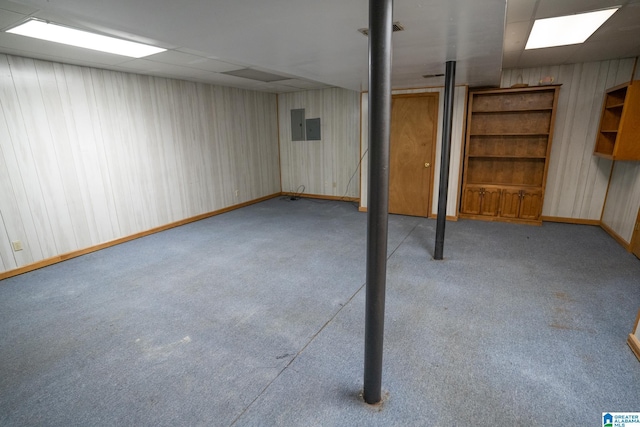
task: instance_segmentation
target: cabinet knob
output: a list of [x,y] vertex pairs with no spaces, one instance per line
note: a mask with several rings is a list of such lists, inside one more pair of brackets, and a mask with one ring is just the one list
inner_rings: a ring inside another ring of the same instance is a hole
[[429,168],[431,166],[430,163],[426,162],[428,163],[425,163],[425,168]]

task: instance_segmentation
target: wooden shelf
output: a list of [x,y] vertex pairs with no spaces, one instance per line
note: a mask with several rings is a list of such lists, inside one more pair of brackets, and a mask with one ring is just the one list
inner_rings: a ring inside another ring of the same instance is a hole
[[527,137],[531,136],[532,137],[542,136],[546,137],[550,134],[547,132],[525,133],[515,133],[495,132],[493,133],[471,133],[468,135],[473,137],[480,136],[518,136]]
[[496,158],[519,159],[537,159],[546,160],[546,156],[526,155],[514,155],[492,154],[485,154],[477,155],[473,154],[475,155],[471,155],[467,156],[471,159],[472,158]]
[[518,114],[528,112],[550,112],[554,109],[550,108],[528,108],[524,109],[500,110],[476,110],[472,112],[475,114]]
[[530,87],[519,89],[499,89],[470,92],[467,119],[467,127],[460,214],[462,217],[495,221],[519,222],[530,224],[539,224],[543,201],[559,86]]
[[640,160],[640,122],[638,118],[640,114],[640,79],[632,82],[623,84],[609,89],[605,93],[599,127],[599,131],[595,138],[594,155],[613,160]]

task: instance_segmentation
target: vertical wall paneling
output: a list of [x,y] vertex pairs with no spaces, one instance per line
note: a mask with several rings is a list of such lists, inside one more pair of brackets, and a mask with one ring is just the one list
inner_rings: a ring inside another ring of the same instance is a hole
[[[17,204],[18,211],[3,210],[4,225],[12,228],[6,233],[12,238],[20,232],[19,224],[22,224],[23,238],[31,244],[26,250],[26,261],[47,258],[52,251],[47,248],[44,242],[52,240],[47,238],[48,232],[48,223],[45,218],[42,190],[38,184],[38,174],[29,143],[8,58],[0,54],[0,77],[2,81],[0,85],[0,103],[2,107],[4,119],[3,124],[4,134],[0,141],[4,154],[14,198]],[[11,195],[4,193],[0,199],[4,202],[10,200]]]
[[30,59],[10,57],[10,64],[28,139],[36,166],[38,179],[37,184],[41,189],[44,204],[40,213],[42,223],[46,229],[46,240],[44,246],[47,250],[44,256],[50,256],[71,251],[77,245],[67,202],[65,190],[60,171],[56,145],[51,128],[61,124],[52,122],[48,120],[44,97],[51,94],[42,92],[42,85],[47,85],[46,81],[41,82],[37,73],[35,61]]
[[592,220],[599,220],[603,209],[612,163],[611,161],[592,155],[605,90],[609,87],[628,81],[633,67],[633,59],[625,59],[535,68],[504,70],[501,87],[509,87],[516,83],[525,83],[532,86],[537,85],[540,79],[546,76],[554,76],[554,83],[562,84],[559,99],[543,211],[544,216]]
[[[359,150],[359,94],[353,91],[337,88],[286,93],[278,95],[278,105],[282,190],[286,192],[294,192],[301,186],[305,186],[305,192],[309,194],[336,196],[358,197],[359,179],[357,168],[360,159]],[[321,140],[313,141],[291,141],[290,110],[304,108],[306,118],[321,118]]]
[[[4,55],[0,55],[0,270],[6,271],[58,255],[96,245],[205,213],[280,192],[278,153],[276,95],[175,80],[101,70]],[[13,253],[11,240],[22,240],[24,250]]]
[[83,197],[84,205],[93,245],[114,239],[121,234],[117,217],[113,190],[106,156],[104,136],[99,116],[97,101],[90,69],[64,65],[63,69],[67,93],[63,92],[62,96],[68,95],[63,106],[74,154],[74,159],[79,175]]
[[[5,269],[14,268],[17,266],[16,262],[10,242],[14,240],[21,240],[20,236],[24,236],[24,231],[22,228],[22,223],[18,220],[19,216],[13,191],[11,187],[7,164],[4,157],[2,146],[0,146],[0,194],[4,195],[0,201],[0,267]],[[5,224],[4,216],[15,221],[12,228],[14,235],[10,237],[7,233],[8,228]],[[0,138],[7,138],[5,127],[0,127]]]
[[603,213],[602,221],[628,243],[630,242],[632,237],[638,210],[640,207],[640,163],[629,161],[616,161],[614,167],[609,188],[606,205]]
[[[467,90],[467,86],[456,86],[454,96],[454,105],[451,150],[450,178],[447,201],[447,216],[457,216],[459,198],[461,163],[462,157]],[[437,125],[436,148],[434,171],[434,180],[432,192],[432,216],[437,214],[439,180],[440,172],[442,137],[442,121],[444,97],[444,88],[433,88],[414,89],[404,90],[394,90],[393,94],[403,94],[433,92],[439,92],[439,101]],[[361,150],[364,154],[368,148],[368,93],[363,93],[361,97]],[[363,208],[367,208],[368,184],[368,156],[364,156],[362,163],[360,203]]]

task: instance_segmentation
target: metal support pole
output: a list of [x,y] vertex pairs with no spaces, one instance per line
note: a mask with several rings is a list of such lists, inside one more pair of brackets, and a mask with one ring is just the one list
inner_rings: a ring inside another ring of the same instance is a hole
[[441,157],[438,208],[436,231],[436,239],[434,257],[435,260],[442,260],[444,243],[446,218],[446,212],[449,177],[452,127],[455,83],[455,61],[446,61],[445,84],[444,114],[443,123],[443,131]]
[[389,151],[391,103],[391,48],[393,0],[369,0],[369,173],[366,290],[364,379],[363,397],[366,403],[373,404],[381,402],[382,363],[383,349],[387,249],[388,223]]

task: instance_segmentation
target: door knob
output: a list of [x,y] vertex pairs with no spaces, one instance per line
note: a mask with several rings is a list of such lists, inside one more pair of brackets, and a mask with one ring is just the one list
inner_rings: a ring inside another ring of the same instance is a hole
[[425,168],[426,168],[430,167],[430,163],[425,163]]

